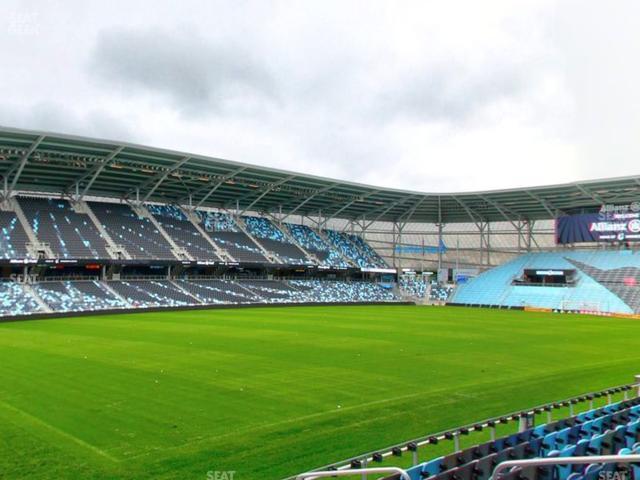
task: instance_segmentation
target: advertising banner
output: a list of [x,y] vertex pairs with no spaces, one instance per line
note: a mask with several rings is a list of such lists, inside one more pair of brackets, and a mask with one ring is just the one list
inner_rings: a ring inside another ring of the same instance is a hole
[[556,243],[563,244],[597,242],[613,242],[636,241],[640,240],[640,202],[636,202],[626,205],[603,205],[599,212],[566,216],[556,218]]

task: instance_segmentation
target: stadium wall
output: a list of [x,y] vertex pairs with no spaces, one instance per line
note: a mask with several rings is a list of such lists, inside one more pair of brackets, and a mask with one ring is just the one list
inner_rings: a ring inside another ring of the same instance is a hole
[[412,302],[395,301],[397,302],[315,302],[259,304],[228,304],[206,305],[194,305],[170,307],[125,308],[119,309],[109,309],[90,311],[61,312],[39,313],[26,315],[4,316],[0,316],[0,323],[34,320],[107,315],[122,314],[131,314],[157,312],[201,310],[216,310],[239,309],[295,307],[348,306],[382,305],[387,306],[406,305],[416,305]]

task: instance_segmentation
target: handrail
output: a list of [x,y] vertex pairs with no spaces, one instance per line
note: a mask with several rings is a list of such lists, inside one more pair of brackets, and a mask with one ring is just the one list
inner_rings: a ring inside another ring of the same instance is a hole
[[65,281],[94,281],[99,280],[99,275],[60,275],[62,276],[57,276],[45,277],[34,283],[58,282]]
[[[569,407],[571,416],[573,416],[573,406],[581,402],[589,402],[591,407],[594,398],[607,396],[607,403],[612,403],[611,395],[615,393],[624,392],[624,399],[628,399],[628,392],[636,388],[640,397],[640,383],[636,382],[617,386],[572,397],[559,401],[551,402],[497,417],[493,417],[482,421],[435,433],[393,445],[374,451],[365,453],[318,468],[320,472],[335,467],[338,471],[347,470],[353,461],[361,461],[364,465],[374,461],[378,458],[385,458],[398,455],[404,452],[411,452],[414,458],[413,465],[417,465],[417,448],[443,440],[452,440],[457,447],[461,435],[465,435],[471,432],[485,428],[492,428],[492,439],[495,434],[495,425],[518,420],[523,417],[545,412],[550,416],[551,411],[556,408]],[[297,477],[293,476],[285,480],[292,480]]]
[[635,463],[640,462],[640,454],[632,455],[612,455],[590,456],[566,457],[556,457],[505,461],[497,465],[493,472],[492,479],[499,480],[499,475],[506,470],[519,467],[554,465],[575,465],[594,464],[617,463]]
[[400,475],[401,480],[411,480],[409,474],[403,469],[396,467],[377,467],[372,468],[366,468],[350,470],[322,471],[304,473],[296,476],[296,480],[313,479],[324,477],[349,476],[375,474],[379,473],[382,474],[393,474]]

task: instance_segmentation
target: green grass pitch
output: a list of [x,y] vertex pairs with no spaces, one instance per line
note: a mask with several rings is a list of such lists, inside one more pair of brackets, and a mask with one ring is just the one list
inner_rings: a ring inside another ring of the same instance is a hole
[[236,471],[234,480],[280,479],[325,464],[433,432],[589,391],[629,382],[640,369],[640,322],[634,320],[474,309],[397,306],[336,306],[168,312],[85,317],[0,324],[0,478],[206,479],[209,471]]

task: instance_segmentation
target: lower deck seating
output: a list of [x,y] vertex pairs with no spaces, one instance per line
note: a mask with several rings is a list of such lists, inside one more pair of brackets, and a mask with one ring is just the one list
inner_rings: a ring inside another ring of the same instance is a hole
[[435,301],[443,302],[447,301],[450,297],[454,290],[454,286],[450,285],[445,285],[436,283],[432,284],[429,295],[430,300]]
[[13,282],[0,282],[0,316],[26,315],[27,314],[38,313],[42,311],[40,306],[37,302],[31,295],[27,294],[21,285]]
[[[573,417],[542,425],[514,434],[481,444],[419,464],[407,471],[412,480],[430,479],[435,480],[489,480],[493,471],[498,464],[507,460],[547,457],[564,457],[594,455],[625,454],[640,450],[640,399],[623,401],[585,412]],[[598,480],[598,472],[614,469],[616,465],[596,465],[570,466],[561,464],[542,468],[534,467],[512,470],[500,479],[521,480]]]
[[120,308],[125,308],[129,306],[121,300],[106,288],[104,284],[98,281],[56,281],[54,282],[45,282],[35,285],[34,288],[37,293],[44,302],[55,311],[67,312],[74,311],[90,311]]
[[403,294],[410,297],[417,298],[424,298],[426,294],[427,288],[427,282],[421,278],[410,278],[402,277],[399,282],[399,287]]
[[167,280],[159,280],[157,281],[115,281],[109,282],[109,286],[134,307],[179,306],[193,305],[200,303],[195,299],[188,295]]
[[241,282],[244,287],[250,290],[265,301],[269,303],[281,303],[302,302],[307,301],[304,293],[283,281],[269,280],[245,280]]
[[368,282],[323,281],[317,280],[292,280],[287,282],[292,286],[304,292],[306,301],[315,302],[380,302],[395,301],[399,299],[391,289],[384,288],[380,284]]
[[241,287],[234,282],[227,280],[216,279],[214,280],[177,280],[178,285],[205,304],[229,304],[256,303],[261,301],[261,298],[250,291]]
[[[34,292],[53,312],[71,312],[129,308],[172,307],[196,305],[231,304],[309,303],[362,302],[390,302],[399,300],[391,290],[374,283],[360,282],[306,280],[214,279],[180,279],[175,281],[165,280],[117,280],[105,282],[96,280],[61,281],[48,281],[37,283],[32,286]],[[0,283],[0,315],[7,316],[29,314],[43,311],[37,301],[27,288],[12,282]]]

